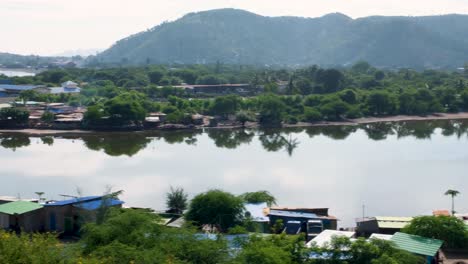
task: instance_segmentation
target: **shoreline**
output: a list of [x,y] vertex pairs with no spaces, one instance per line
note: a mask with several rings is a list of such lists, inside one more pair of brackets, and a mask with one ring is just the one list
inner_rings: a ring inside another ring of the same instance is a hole
[[[421,121],[452,120],[461,120],[468,119],[468,112],[463,112],[461,113],[437,113],[425,116],[412,116],[402,115],[383,117],[368,117],[338,121],[325,121],[310,123],[300,122],[296,124],[285,124],[281,127],[270,127],[273,128],[300,128],[315,127],[338,126],[353,126],[367,124],[387,122]],[[43,129],[28,128],[24,129],[0,129],[0,135],[5,134],[24,134],[30,136],[55,136],[78,135],[82,135],[114,133],[145,133],[155,131],[193,131],[203,129],[240,129],[244,128],[251,129],[256,129],[261,127],[256,123],[247,123],[245,127],[238,125],[230,125],[211,127],[199,126],[175,129],[154,129],[130,131],[121,131],[115,130],[111,131],[101,130],[85,130],[81,129],[65,130]]]

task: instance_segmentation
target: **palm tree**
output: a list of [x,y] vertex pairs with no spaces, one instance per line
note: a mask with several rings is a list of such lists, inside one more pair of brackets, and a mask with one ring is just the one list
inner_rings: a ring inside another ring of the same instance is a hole
[[454,206],[454,200],[455,196],[457,196],[460,192],[456,190],[452,190],[450,189],[445,192],[445,195],[450,195],[452,199],[452,215],[456,214],[455,213]]
[[43,198],[42,197],[44,194],[44,192],[35,192],[36,195],[38,195],[38,203],[41,203]]

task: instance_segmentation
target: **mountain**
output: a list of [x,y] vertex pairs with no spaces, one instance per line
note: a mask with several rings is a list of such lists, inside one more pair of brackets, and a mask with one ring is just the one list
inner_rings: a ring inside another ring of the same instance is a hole
[[93,62],[131,64],[160,63],[180,63],[185,64],[217,62],[235,64],[278,65],[304,65],[317,64],[325,66],[336,65],[348,65],[360,60],[365,60],[376,66],[387,67],[423,67],[434,68],[445,67],[454,68],[468,61],[468,15],[454,15],[415,17],[390,17],[376,16],[354,19],[339,13],[330,14],[317,18],[283,17],[267,17],[236,9],[222,9],[188,14],[173,22],[164,23],[147,31],[139,33],[118,41],[110,48],[92,58]]
[[93,55],[95,55],[103,50],[101,49],[78,49],[76,50],[67,50],[63,52],[56,54],[55,55],[55,56],[62,57],[67,57],[80,56],[85,57]]

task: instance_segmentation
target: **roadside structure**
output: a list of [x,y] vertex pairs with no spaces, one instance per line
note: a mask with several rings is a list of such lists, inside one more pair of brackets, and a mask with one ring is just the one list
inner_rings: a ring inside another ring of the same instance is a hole
[[0,227],[4,229],[13,231],[18,232],[22,231],[27,232],[35,232],[42,231],[44,228],[43,222],[44,214],[43,209],[43,205],[36,203],[25,201],[16,201],[12,202],[6,203],[0,205]]

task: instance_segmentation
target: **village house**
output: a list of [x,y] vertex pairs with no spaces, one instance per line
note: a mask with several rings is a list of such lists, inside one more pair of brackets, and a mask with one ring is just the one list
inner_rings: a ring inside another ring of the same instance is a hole
[[70,81],[68,81],[61,84],[61,87],[52,87],[47,89],[49,89],[49,93],[54,94],[77,94],[81,92],[81,88],[80,87],[79,88],[77,83]]
[[121,207],[124,202],[120,200],[111,198],[107,198],[104,196],[89,196],[87,197],[82,197],[48,203],[44,204],[45,218],[45,230],[48,231],[62,233],[67,235],[74,234],[79,231],[82,223],[96,220],[96,211],[103,206],[112,207]]
[[12,202],[6,203],[0,205],[0,228],[17,232],[21,231],[28,232],[36,232],[44,230],[43,220],[44,216],[43,206],[37,203],[25,201],[16,201]]
[[443,244],[442,240],[433,239],[424,237],[397,232],[392,236],[391,240],[397,248],[404,250],[417,255],[424,256],[426,259],[426,263],[431,264],[439,263],[438,260],[440,259],[439,252]]
[[359,236],[363,236],[368,237],[373,233],[386,234],[392,235],[398,232],[408,224],[410,223],[413,218],[411,217],[384,217],[379,216],[375,217],[371,217],[367,218],[357,219],[357,228],[356,230]]
[[226,94],[237,94],[242,95],[255,94],[256,90],[249,84],[227,84],[205,85],[194,85],[182,84],[184,85],[172,86],[175,88],[179,88],[184,90],[190,93],[199,94],[225,95]]
[[32,90],[36,91],[40,93],[47,93],[48,89],[43,85],[22,85],[4,84],[0,84],[0,97],[17,97],[23,91]]

